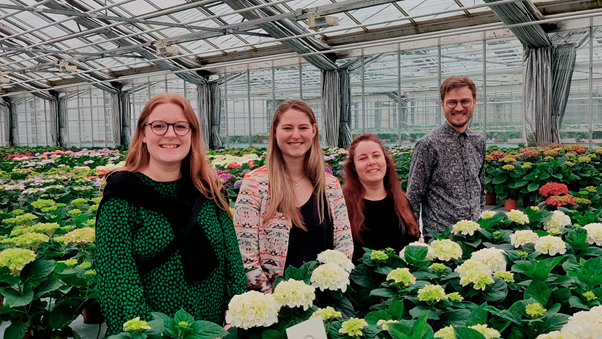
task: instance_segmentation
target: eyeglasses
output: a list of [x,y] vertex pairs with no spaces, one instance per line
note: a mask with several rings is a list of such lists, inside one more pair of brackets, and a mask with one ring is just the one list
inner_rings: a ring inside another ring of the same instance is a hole
[[173,126],[174,133],[179,136],[183,136],[187,135],[190,131],[191,127],[189,122],[183,121],[179,121],[175,123],[169,123],[159,120],[157,120],[152,122],[143,124],[146,126],[150,126],[153,133],[158,136],[162,136],[166,134],[168,130],[169,126]]
[[[461,103],[462,107],[466,108],[470,107],[473,103],[473,100],[471,99],[464,99],[459,102]],[[453,109],[457,107],[458,101],[456,100],[448,100],[450,101],[446,101],[445,103],[448,108]]]

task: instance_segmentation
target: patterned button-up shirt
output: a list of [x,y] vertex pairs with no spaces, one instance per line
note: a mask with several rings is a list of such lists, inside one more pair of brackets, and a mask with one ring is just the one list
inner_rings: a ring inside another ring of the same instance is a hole
[[414,215],[418,218],[422,209],[423,234],[428,235],[427,229],[442,232],[457,222],[464,219],[477,221],[485,203],[485,179],[484,174],[485,142],[482,136],[468,128],[464,133],[460,133],[446,123],[425,136],[417,142],[411,162],[407,193]]

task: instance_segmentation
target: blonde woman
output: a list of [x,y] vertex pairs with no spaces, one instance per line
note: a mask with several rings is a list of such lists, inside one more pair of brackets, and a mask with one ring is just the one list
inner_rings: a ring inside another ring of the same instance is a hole
[[266,161],[267,165],[245,175],[235,206],[234,221],[247,278],[247,288],[271,293],[274,280],[283,273],[288,266],[300,267],[304,262],[315,260],[319,253],[327,249],[337,249],[351,258],[353,251],[353,242],[345,203],[339,182],[335,177],[325,172],[324,156],[319,143],[318,128],[315,116],[311,108],[302,100],[287,100],[277,108],[272,121]]
[[223,324],[228,302],[235,295],[246,291],[244,270],[228,206],[220,194],[220,184],[205,158],[198,120],[189,102],[177,94],[158,94],[151,98],[142,111],[129,149],[125,167],[109,175],[97,216],[96,231],[98,285],[99,301],[108,326],[107,336],[120,333],[124,322],[137,317],[152,321],[151,312],[161,312],[172,316],[182,308],[197,318]]

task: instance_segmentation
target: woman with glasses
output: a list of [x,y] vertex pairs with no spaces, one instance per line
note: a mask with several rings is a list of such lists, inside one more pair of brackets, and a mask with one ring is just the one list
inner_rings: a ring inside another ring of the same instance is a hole
[[287,100],[279,106],[274,114],[271,126],[266,161],[267,165],[245,175],[235,207],[234,220],[247,277],[247,284],[250,289],[271,293],[275,279],[282,274],[288,266],[299,267],[305,262],[316,260],[319,253],[328,249],[339,250],[351,259],[353,247],[346,206],[338,180],[333,176],[325,172],[325,161],[319,142],[317,121],[311,108],[302,100]]
[[182,308],[197,318],[223,324],[227,304],[233,296],[246,291],[244,270],[228,205],[220,193],[220,183],[204,156],[204,149],[197,117],[189,102],[179,95],[166,93],[156,95],[145,105],[139,118],[134,136],[129,147],[125,167],[115,170],[108,175],[103,198],[97,213],[96,233],[98,285],[99,301],[108,326],[107,336],[122,332],[125,321],[138,317],[152,321],[151,312],[161,312],[171,316]]
[[413,214],[405,194],[401,188],[399,179],[397,178],[395,164],[376,135],[369,133],[365,133],[355,137],[349,147],[348,159],[345,164],[345,179],[343,190],[348,209],[354,243],[353,261],[357,265],[359,259],[363,257],[365,248],[376,250],[392,248],[397,254],[408,244],[419,239],[420,235],[419,226]]

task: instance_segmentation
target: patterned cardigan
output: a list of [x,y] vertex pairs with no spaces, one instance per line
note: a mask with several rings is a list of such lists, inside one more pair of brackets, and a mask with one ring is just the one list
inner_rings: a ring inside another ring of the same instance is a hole
[[[268,176],[267,167],[263,166],[245,175],[235,206],[234,217],[234,222],[247,278],[247,285],[249,289],[270,293],[275,279],[284,273],[284,268],[286,260],[289,242],[289,235],[293,223],[282,214],[278,212],[268,220],[264,219],[270,200],[268,188]],[[353,252],[353,241],[345,202],[339,182],[334,176],[326,174],[326,191],[333,222],[334,249],[341,251],[351,259]]]

